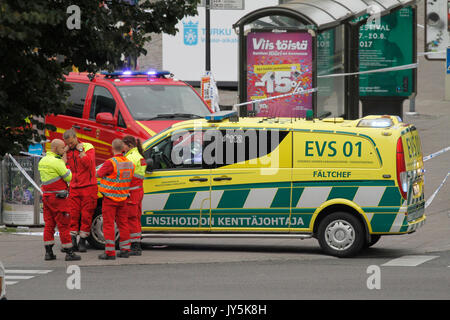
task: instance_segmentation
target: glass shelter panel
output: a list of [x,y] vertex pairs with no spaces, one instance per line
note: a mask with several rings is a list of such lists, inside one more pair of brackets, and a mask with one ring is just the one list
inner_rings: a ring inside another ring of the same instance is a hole
[[317,38],[317,89],[317,115],[320,116],[329,113],[333,117],[340,117],[345,115],[345,94],[345,76],[335,76],[335,75],[344,73],[344,49],[345,45],[344,30],[344,26],[342,25],[335,28],[320,32]]
[[275,15],[273,16],[265,16],[245,25],[244,28],[244,33],[252,29],[271,28],[302,27],[305,25],[298,20],[287,16]]

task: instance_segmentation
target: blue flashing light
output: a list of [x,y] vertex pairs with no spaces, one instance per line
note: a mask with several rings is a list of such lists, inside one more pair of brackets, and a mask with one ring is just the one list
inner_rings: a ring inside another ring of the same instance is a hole
[[101,74],[106,76],[107,77],[112,78],[125,77],[138,76],[157,77],[161,77],[170,75],[170,71],[152,70],[135,71],[129,70],[125,70],[123,71],[116,71],[112,72],[102,71]]
[[208,121],[221,121],[225,119],[228,119],[232,117],[237,117],[237,112],[235,111],[220,111],[209,115],[205,116],[205,119]]

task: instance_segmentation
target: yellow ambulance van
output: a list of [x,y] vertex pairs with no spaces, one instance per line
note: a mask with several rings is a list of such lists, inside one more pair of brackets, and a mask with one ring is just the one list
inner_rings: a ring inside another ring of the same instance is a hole
[[144,145],[146,159],[150,159],[144,184],[142,227],[143,233],[162,233],[179,236],[264,237],[281,237],[316,238],[325,253],[340,257],[352,256],[377,242],[382,235],[395,235],[411,233],[424,224],[424,188],[422,151],[417,129],[412,125],[401,122],[400,118],[392,116],[370,116],[351,121],[340,118],[310,119],[239,117],[232,111],[222,111],[200,119],[177,123],[147,141]]

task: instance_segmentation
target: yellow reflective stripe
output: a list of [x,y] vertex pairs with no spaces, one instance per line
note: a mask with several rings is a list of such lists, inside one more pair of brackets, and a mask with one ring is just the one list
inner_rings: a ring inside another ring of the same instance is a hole
[[57,177],[46,181],[42,181],[42,183],[40,184],[44,185],[48,185],[53,183],[61,179],[63,179],[59,176]]
[[142,127],[150,136],[152,136],[156,135],[156,132],[155,132],[143,124],[139,121],[136,121],[136,123]]
[[[84,140],[86,140],[101,144],[108,145],[106,146],[111,146],[111,144],[101,140],[93,138],[89,136],[82,134],[81,134],[77,132],[76,135],[78,137]],[[56,130],[56,134],[57,133],[63,134],[68,129],[58,128],[57,126]],[[49,136],[49,134],[45,135],[48,136]]]
[[71,177],[72,178],[71,176],[72,174],[69,168],[66,173],[62,176],[62,179],[67,182],[71,181]]

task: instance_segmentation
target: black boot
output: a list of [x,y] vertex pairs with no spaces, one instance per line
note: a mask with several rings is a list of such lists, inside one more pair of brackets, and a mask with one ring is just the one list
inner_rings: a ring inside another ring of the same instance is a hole
[[51,260],[55,260],[56,258],[56,257],[53,252],[52,247],[53,249],[53,245],[45,245],[45,251],[46,249],[45,258],[46,261]]
[[81,237],[80,238],[80,239],[78,243],[78,252],[85,252],[87,251],[86,244],[86,239]]
[[103,253],[97,257],[100,259],[103,260],[115,260],[115,256],[110,256],[105,253]]
[[123,250],[119,250],[121,251],[117,253],[117,257],[124,258],[129,258],[129,251]]
[[81,257],[75,254],[73,248],[67,248],[65,249],[66,253],[65,261],[74,261],[81,260]]
[[71,237],[72,243],[72,249],[74,252],[78,251],[77,238],[77,236],[76,235],[72,235]]
[[141,256],[142,254],[142,250],[139,242],[133,242],[131,245],[131,249],[129,253],[130,256]]

